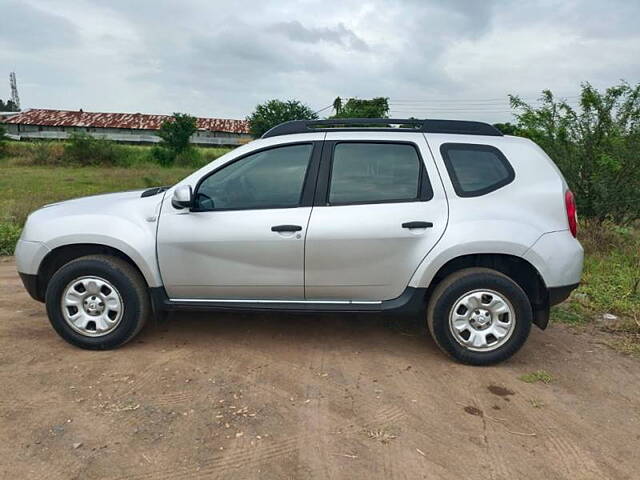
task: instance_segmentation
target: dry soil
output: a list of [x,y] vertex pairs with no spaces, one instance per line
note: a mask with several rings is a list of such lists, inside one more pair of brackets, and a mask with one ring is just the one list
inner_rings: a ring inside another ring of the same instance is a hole
[[[175,315],[167,324],[150,324],[137,339],[119,350],[103,352],[82,351],[63,342],[49,326],[43,305],[30,299],[21,285],[12,258],[0,259],[0,474],[1,478],[156,479],[235,478],[456,479],[640,479],[640,362],[609,349],[604,334],[579,332],[555,324],[544,332],[534,329],[524,349],[510,361],[488,369],[463,366],[448,359],[409,322],[364,315]],[[550,384],[522,382],[519,377],[542,369],[554,377]]]

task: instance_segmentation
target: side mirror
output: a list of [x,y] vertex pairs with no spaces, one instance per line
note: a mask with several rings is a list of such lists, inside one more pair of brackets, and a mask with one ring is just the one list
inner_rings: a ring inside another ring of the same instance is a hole
[[190,185],[186,185],[178,187],[174,190],[172,199],[172,203],[173,207],[177,209],[190,208],[192,205],[192,189]]

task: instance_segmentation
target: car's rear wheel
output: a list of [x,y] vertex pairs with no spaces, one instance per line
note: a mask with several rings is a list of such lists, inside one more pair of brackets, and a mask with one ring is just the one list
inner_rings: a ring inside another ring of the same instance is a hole
[[437,345],[444,351],[461,362],[474,365],[488,365],[502,361],[510,357],[520,349],[526,340],[531,329],[532,317],[532,309],[527,295],[518,284],[502,273],[486,268],[467,268],[451,274],[438,285],[431,296],[427,311],[427,321],[429,329]]
[[73,345],[88,349],[105,349],[116,348],[130,340],[142,329],[150,312],[149,300],[145,282],[139,272],[124,260],[106,255],[93,255],[79,258],[68,263],[55,272],[48,284],[46,295],[46,307],[51,324],[60,336]]

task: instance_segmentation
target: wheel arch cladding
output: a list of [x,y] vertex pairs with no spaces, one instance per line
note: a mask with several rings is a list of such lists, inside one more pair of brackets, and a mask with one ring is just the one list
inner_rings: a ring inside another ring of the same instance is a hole
[[[468,254],[452,258],[439,268],[431,281],[427,291],[427,299],[441,281],[452,273],[466,268],[477,267],[488,268],[502,273],[510,278],[521,287],[528,297],[535,315],[536,311],[543,311],[548,309],[548,295],[546,286],[540,274],[533,265],[523,258],[514,255],[491,253],[481,253],[479,254]],[[536,318],[533,322],[540,327]]]
[[79,244],[69,244],[57,247],[49,252],[44,258],[39,267],[37,278],[37,294],[39,300],[44,301],[47,286],[54,273],[67,263],[81,257],[100,254],[107,255],[122,259],[138,271],[147,284],[149,284],[149,280],[137,263],[128,255],[122,251],[112,246],[102,244],[84,243]]

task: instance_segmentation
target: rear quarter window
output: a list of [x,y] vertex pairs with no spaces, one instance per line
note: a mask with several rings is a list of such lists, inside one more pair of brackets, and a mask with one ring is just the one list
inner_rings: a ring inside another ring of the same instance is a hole
[[514,171],[508,160],[500,150],[492,146],[476,144],[446,143],[440,146],[441,153],[456,193],[461,197],[472,197],[484,195],[500,188],[512,182],[515,177]]

